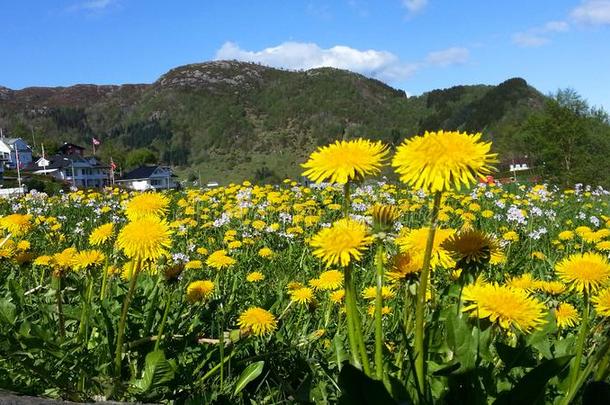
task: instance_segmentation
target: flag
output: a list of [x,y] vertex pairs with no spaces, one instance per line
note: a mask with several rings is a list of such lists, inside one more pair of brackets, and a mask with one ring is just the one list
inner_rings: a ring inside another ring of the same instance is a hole
[[92,141],[93,145],[95,146],[99,146],[101,143],[101,141],[100,141],[94,137],[93,136]]
[[110,163],[110,166],[113,171],[116,170],[117,166],[116,165],[112,160]]

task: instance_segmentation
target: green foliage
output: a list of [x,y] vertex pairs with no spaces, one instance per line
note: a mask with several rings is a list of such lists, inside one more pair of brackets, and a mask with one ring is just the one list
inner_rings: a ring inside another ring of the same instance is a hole
[[154,152],[146,148],[142,148],[133,150],[126,155],[125,161],[126,169],[129,169],[148,164],[156,164],[158,160]]
[[542,167],[545,176],[563,185],[571,185],[579,182],[594,185],[603,185],[607,187],[610,182],[610,161],[606,158],[610,153],[610,128],[607,114],[602,111],[589,107],[586,101],[573,90],[559,90],[553,97],[547,101],[545,107],[541,112],[533,114],[525,124],[521,135],[517,138],[519,149],[530,156],[534,160],[535,164]]

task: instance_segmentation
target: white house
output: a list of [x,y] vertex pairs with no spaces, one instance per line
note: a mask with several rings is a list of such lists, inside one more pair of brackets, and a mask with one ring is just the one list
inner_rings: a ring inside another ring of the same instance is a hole
[[175,176],[169,167],[156,165],[152,166],[141,166],[135,169],[116,180],[116,183],[130,189],[140,191],[149,190],[172,189],[177,188],[178,184],[175,180]]
[[17,167],[17,159],[19,162],[20,167],[26,167],[30,165],[32,161],[32,151],[29,145],[21,138],[0,138],[0,158],[5,161],[6,166],[13,169]]
[[33,174],[49,175],[61,181],[65,181],[78,188],[100,188],[109,184],[109,166],[102,165],[95,157],[84,157],[77,155],[56,155],[47,158],[43,157],[38,159],[30,169]]

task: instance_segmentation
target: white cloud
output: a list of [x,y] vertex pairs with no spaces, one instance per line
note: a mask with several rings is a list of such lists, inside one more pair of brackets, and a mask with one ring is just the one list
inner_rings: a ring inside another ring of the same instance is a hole
[[467,62],[470,54],[468,49],[461,47],[452,47],[447,49],[439,51],[431,52],[426,56],[426,62],[431,65],[444,67],[457,64],[463,64]]
[[420,11],[424,8],[425,8],[428,2],[428,0],[402,0],[402,6],[406,8],[410,13],[416,13]]
[[528,33],[524,32],[520,32],[513,35],[512,38],[512,42],[522,47],[536,47],[543,46],[551,41],[547,38],[530,32]]
[[322,48],[314,43],[286,42],[274,47],[270,47],[257,51],[245,50],[235,43],[226,41],[216,53],[215,60],[230,59],[259,63],[269,66],[293,70],[310,69],[322,67],[331,67],[349,70],[390,83],[396,83],[409,78],[419,69],[430,67],[443,67],[466,63],[469,58],[469,50],[462,47],[454,47],[429,53],[423,60],[416,62],[409,62],[403,61],[396,55],[390,52],[370,49],[366,50],[360,50],[346,46],[335,46],[328,48]]
[[571,16],[576,22],[589,25],[601,25],[610,24],[610,0],[585,0],[579,6],[572,10]]
[[547,44],[551,41],[549,37],[553,34],[557,33],[566,32],[570,29],[570,25],[565,21],[550,21],[542,26],[533,28],[523,32],[515,33],[512,37],[512,41],[519,46],[524,47],[539,47]]
[[71,6],[67,9],[70,11],[84,10],[93,11],[101,11],[107,8],[117,1],[115,0],[88,0]]
[[360,50],[345,46],[336,46],[325,49],[314,43],[285,42],[277,46],[263,49],[259,51],[251,51],[243,49],[233,42],[226,42],[216,53],[215,59],[233,59],[252,62],[256,62],[271,66],[296,70],[301,69],[309,69],[321,67],[332,67],[354,71],[371,77],[390,82],[404,80],[414,73],[417,68],[415,64],[401,62],[397,56],[387,51],[369,50]]
[[565,32],[569,30],[569,25],[567,22],[563,21],[549,21],[543,26],[542,31],[547,32]]

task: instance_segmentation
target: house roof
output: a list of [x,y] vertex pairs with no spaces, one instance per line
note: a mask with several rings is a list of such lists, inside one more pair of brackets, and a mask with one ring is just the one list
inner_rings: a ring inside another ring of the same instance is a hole
[[64,144],[58,148],[61,151],[63,151],[67,149],[74,149],[85,150],[85,148],[83,147],[72,143],[64,142]]
[[[127,180],[131,180],[146,179],[150,178],[157,169],[164,166],[154,165],[149,165],[145,166],[141,166],[127,173],[118,180],[120,181]],[[170,177],[176,177],[171,173],[170,169]]]
[[132,180],[139,179],[148,178],[156,171],[159,166],[156,165],[152,166],[141,166],[127,173],[121,177],[121,180]]

